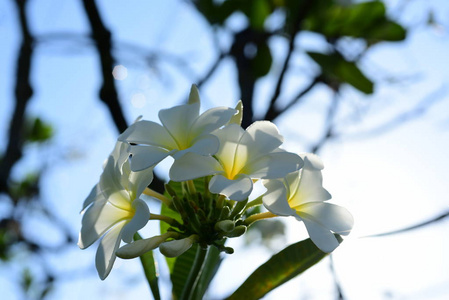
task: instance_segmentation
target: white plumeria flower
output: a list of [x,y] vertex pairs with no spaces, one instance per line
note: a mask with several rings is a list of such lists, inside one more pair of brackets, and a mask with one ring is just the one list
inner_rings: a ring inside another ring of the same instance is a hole
[[139,121],[130,126],[119,138],[119,140],[138,145],[132,146],[130,151],[132,155],[131,164],[132,171],[139,171],[153,166],[171,154],[175,159],[181,156],[187,152],[193,152],[203,155],[212,155],[216,153],[219,147],[219,140],[211,133],[229,122],[232,117],[237,111],[234,109],[226,107],[219,107],[210,109],[200,115],[199,113],[200,107],[199,96],[197,88],[193,84],[189,98],[189,104],[177,106],[169,109],[164,109],[159,112],[159,119],[163,125],[150,121]]
[[116,257],[115,253],[122,240],[128,243],[132,242],[133,236],[136,232],[147,224],[150,214],[147,204],[139,198],[146,186],[151,183],[153,177],[152,168],[141,172],[131,172],[128,160],[129,153],[127,151],[130,146],[125,143],[118,142],[114,150],[108,159],[99,183],[93,188],[83,205],[83,211],[82,227],[79,236],[78,244],[81,249],[85,249],[102,237],[101,241],[96,254],[96,266],[99,276],[103,280],[107,277],[111,270]]
[[275,125],[267,121],[258,121],[249,126],[246,131],[237,124],[230,124],[214,132],[220,142],[220,147],[217,153],[212,157],[201,156],[190,152],[174,162],[170,170],[170,178],[174,181],[184,181],[215,174],[210,181],[209,190],[213,193],[222,194],[233,200],[240,201],[245,200],[250,194],[253,188],[253,179],[267,178],[267,179],[284,177],[288,173],[298,170],[302,165],[302,160],[298,155],[279,149],[283,139]]
[[319,157],[313,154],[306,154],[302,156],[304,161],[304,165],[302,169],[287,175],[284,179],[268,180],[264,180],[263,183],[268,190],[262,199],[264,206],[271,212],[277,215],[284,216],[294,216],[298,221],[303,221],[311,239],[318,248],[324,252],[330,253],[340,244],[334,234],[348,235],[353,227],[353,218],[347,209],[324,201],[331,199],[331,195],[322,186],[322,174],[323,164]]

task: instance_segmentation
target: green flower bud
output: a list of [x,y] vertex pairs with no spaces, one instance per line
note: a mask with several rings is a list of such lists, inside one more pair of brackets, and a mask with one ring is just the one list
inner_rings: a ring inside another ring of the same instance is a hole
[[229,220],[224,220],[217,222],[214,227],[216,231],[230,232],[234,230],[235,226],[235,224],[233,221]]
[[226,234],[226,236],[231,238],[236,237],[238,237],[242,235],[246,232],[247,228],[245,225],[238,225],[240,226],[236,226],[234,230]]

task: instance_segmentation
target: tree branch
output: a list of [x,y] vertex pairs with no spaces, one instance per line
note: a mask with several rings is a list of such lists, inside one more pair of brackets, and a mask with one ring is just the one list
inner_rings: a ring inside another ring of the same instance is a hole
[[305,89],[301,91],[282,109],[280,109],[276,108],[276,105],[270,105],[269,109],[268,109],[264,118],[266,120],[272,121],[278,117],[283,113],[288,110],[294,105],[300,102],[307,93],[314,88],[316,84],[322,81],[320,76],[318,76],[314,78],[314,79]]
[[8,193],[8,180],[13,166],[22,156],[22,151],[24,140],[24,131],[25,113],[26,107],[33,94],[33,90],[30,81],[31,63],[33,52],[33,45],[34,41],[29,29],[26,13],[26,0],[16,0],[16,4],[18,8],[19,12],[20,27],[22,36],[22,41],[19,54],[17,61],[17,68],[15,88],[15,106],[12,118],[10,122],[9,135],[8,143],[5,154],[1,159],[0,164],[0,192]]
[[276,111],[275,104],[281,92],[282,84],[288,68],[290,62],[291,56],[295,49],[295,38],[299,32],[302,22],[306,17],[309,11],[313,4],[313,1],[303,1],[304,3],[303,5],[299,5],[299,10],[295,13],[297,13],[296,19],[290,32],[290,37],[289,46],[286,57],[283,64],[277,81],[276,86],[270,101],[269,107],[264,118],[265,119],[270,121],[269,117]]
[[402,233],[412,230],[413,230],[432,224],[440,221],[448,217],[449,217],[449,211],[446,211],[438,216],[426,221],[419,223],[415,225],[396,230],[377,234],[369,235],[361,237],[361,238],[365,238],[380,237],[391,235]]
[[100,98],[107,106],[117,128],[120,133],[124,131],[128,126],[128,125],[123,114],[122,108],[119,101],[114,79],[112,73],[113,67],[115,62],[111,52],[112,48],[110,31],[104,25],[95,2],[94,0],[83,0],[83,5],[87,15],[92,31],[92,37],[94,41],[100,58],[103,81],[100,91]]

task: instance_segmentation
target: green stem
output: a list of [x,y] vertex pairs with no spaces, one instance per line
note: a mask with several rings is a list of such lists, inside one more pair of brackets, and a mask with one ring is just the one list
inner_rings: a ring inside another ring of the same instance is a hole
[[172,200],[165,196],[151,189],[147,188],[146,188],[143,193],[144,194],[152,197],[159,200],[169,207],[171,207],[172,203]]
[[248,203],[247,204],[245,208],[245,210],[247,210],[255,206],[261,205],[262,203],[262,196],[259,197],[253,200]]
[[[158,273],[155,261],[153,255],[153,251],[149,251],[140,256],[140,260],[144,271],[145,276],[149,285],[155,300],[159,300],[161,299],[159,290],[158,281]],[[135,233],[134,238],[135,241],[142,239],[142,237],[138,234],[140,233]]]
[[244,223],[246,226],[250,226],[253,223],[259,220],[275,217],[277,217],[278,216],[270,212],[263,212],[265,213],[261,213],[252,215],[246,219],[245,219]]
[[223,207],[226,197],[227,196],[221,195],[219,195],[217,199],[216,206],[217,208],[221,210]]
[[208,249],[206,248],[202,248],[199,244],[198,247],[193,265],[190,272],[185,285],[182,293],[179,300],[190,300],[195,293],[203,269],[206,256]]
[[178,227],[178,229],[180,225],[179,222],[172,218],[167,216],[156,214],[150,213],[150,220],[159,220],[164,222],[172,226]]
[[187,187],[188,191],[191,195],[196,195],[196,190],[193,180],[189,180],[185,183],[187,183]]

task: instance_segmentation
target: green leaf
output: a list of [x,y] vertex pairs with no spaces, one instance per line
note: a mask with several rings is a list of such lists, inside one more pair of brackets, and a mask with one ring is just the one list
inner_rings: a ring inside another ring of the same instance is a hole
[[255,29],[263,30],[264,26],[264,23],[266,19],[271,13],[270,5],[269,4],[267,0],[253,0],[252,3],[251,10],[249,15],[249,19],[251,26]]
[[[144,270],[145,276],[149,284],[155,300],[161,300],[160,296],[158,284],[158,273],[156,263],[154,259],[153,252],[154,251],[149,251],[139,257],[143,268]],[[135,233],[134,238],[135,241],[142,239],[142,238],[139,233]]]
[[209,247],[207,255],[199,281],[197,285],[197,288],[193,297],[194,300],[199,300],[203,299],[203,297],[210,283],[218,270],[219,266],[221,263],[222,259],[220,258],[220,254],[219,250],[215,247]]
[[347,83],[366,94],[372,94],[374,89],[374,85],[372,81],[367,78],[361,71],[354,62],[350,62],[343,58],[340,54],[336,53],[329,54],[325,54],[314,52],[306,52],[316,63],[320,65],[323,73],[328,80],[335,81],[335,80],[341,83]]
[[[249,300],[262,298],[266,294],[289,280],[302,273],[328,255],[317,248],[310,239],[308,239],[289,246],[273,256],[265,263],[255,270],[239,288],[227,299],[230,300],[238,300],[242,299]],[[337,235],[336,235],[340,242],[343,240]]]
[[322,34],[329,38],[333,39],[344,36],[347,36],[366,39],[371,44],[380,41],[399,41],[405,39],[406,31],[402,26],[388,19],[386,13],[385,4],[379,1],[372,1],[368,2],[357,3],[349,6],[340,5],[335,3],[322,8],[309,14],[303,24],[303,29],[317,32]]
[[197,252],[198,244],[194,244],[190,249],[181,255],[175,258],[173,262],[173,268],[170,276],[172,284],[172,293],[174,299],[179,299],[182,293],[185,284],[188,278],[192,267],[195,260],[196,252]]
[[[170,217],[176,220],[181,223],[183,222],[179,213],[169,208],[164,204],[162,204],[161,209],[161,213],[162,215]],[[172,273],[173,272],[174,264],[176,260],[176,257],[174,258],[165,257],[170,273]],[[160,228],[161,234],[166,233],[170,225],[164,222],[160,222]],[[168,193],[164,195],[168,196]]]
[[26,140],[30,142],[43,142],[51,138],[53,134],[53,129],[50,124],[45,123],[39,118],[35,118],[32,122],[32,124],[28,125],[26,131],[27,131],[26,136]]

